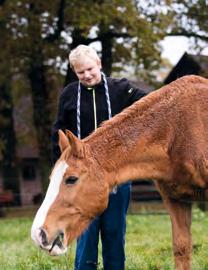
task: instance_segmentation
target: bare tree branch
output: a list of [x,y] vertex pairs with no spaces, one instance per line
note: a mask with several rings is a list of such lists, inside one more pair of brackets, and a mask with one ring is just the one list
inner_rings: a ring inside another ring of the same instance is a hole
[[198,33],[186,31],[184,29],[180,31],[173,31],[169,33],[166,33],[166,36],[184,36],[189,38],[192,37],[200,39],[206,41],[208,41],[208,36],[204,35],[196,34]]
[[54,33],[49,35],[45,38],[46,41],[51,42],[55,41],[55,40],[59,39],[61,33],[64,29],[64,16],[65,4],[66,4],[65,0],[60,0],[58,9],[57,14],[57,18],[58,18],[57,22],[57,26]]

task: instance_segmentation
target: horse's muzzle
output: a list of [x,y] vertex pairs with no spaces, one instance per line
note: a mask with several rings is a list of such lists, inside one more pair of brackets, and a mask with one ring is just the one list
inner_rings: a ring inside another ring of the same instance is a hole
[[40,228],[32,232],[32,238],[34,241],[40,248],[45,250],[48,251],[49,255],[51,255],[55,256],[64,254],[67,250],[67,248],[64,244],[64,234],[62,231],[58,231],[58,232],[55,236],[52,241],[49,241],[48,239],[47,232],[42,228]]

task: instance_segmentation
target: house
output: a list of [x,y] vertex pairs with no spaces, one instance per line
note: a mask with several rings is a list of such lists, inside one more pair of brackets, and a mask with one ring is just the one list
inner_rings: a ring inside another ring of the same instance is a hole
[[208,56],[204,55],[195,55],[189,54],[185,52],[184,54],[178,62],[173,68],[168,75],[164,81],[164,84],[167,84],[175,80],[180,77],[184,76],[185,75],[192,75],[190,74],[200,75],[204,77],[208,78]]
[[[42,188],[40,178],[40,172],[38,162],[39,153],[37,143],[35,136],[35,130],[31,122],[31,113],[32,103],[31,98],[27,96],[24,96],[18,100],[17,104],[15,104],[14,115],[14,124],[17,142],[16,149],[16,161],[17,177],[14,179],[9,179],[9,181],[13,182],[12,187],[17,186],[17,188],[5,189],[5,185],[0,161],[0,206],[6,206],[15,205],[15,197],[18,197],[21,205],[31,205],[35,203],[41,196],[42,192]],[[20,194],[15,194],[18,189]]]
[[40,172],[38,164],[38,157],[36,154],[36,150],[32,149],[28,148],[24,149],[18,149],[17,162],[16,166],[18,170],[17,175],[18,179],[10,179],[17,183],[19,187],[18,187],[20,194],[16,194],[14,190],[10,189],[5,190],[4,185],[4,181],[3,176],[4,175],[0,174],[0,207],[5,206],[11,206],[16,205],[15,200],[15,196],[19,196],[21,205],[32,205],[38,203],[42,198],[42,187],[40,179]]

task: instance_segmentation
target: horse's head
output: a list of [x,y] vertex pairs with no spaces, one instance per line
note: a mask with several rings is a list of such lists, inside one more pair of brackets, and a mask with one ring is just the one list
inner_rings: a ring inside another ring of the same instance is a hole
[[96,215],[100,213],[107,207],[108,199],[109,187],[106,181],[104,180],[105,176],[97,161],[93,159],[90,153],[90,149],[87,144],[78,139],[69,131],[66,132],[67,136],[61,131],[59,131],[59,145],[62,153],[60,158],[56,163],[51,174],[49,186],[44,200],[36,215],[32,226],[31,233],[32,238],[38,246],[48,251],[52,255],[57,255],[65,253],[68,245],[74,238],[78,237]]

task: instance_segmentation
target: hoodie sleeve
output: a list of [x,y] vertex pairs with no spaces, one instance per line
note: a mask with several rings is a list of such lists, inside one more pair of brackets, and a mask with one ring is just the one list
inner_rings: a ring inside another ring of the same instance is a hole
[[136,101],[147,95],[147,92],[144,90],[137,87],[130,82],[126,79],[123,79],[125,95],[126,97],[126,107],[130,106],[131,105]]

